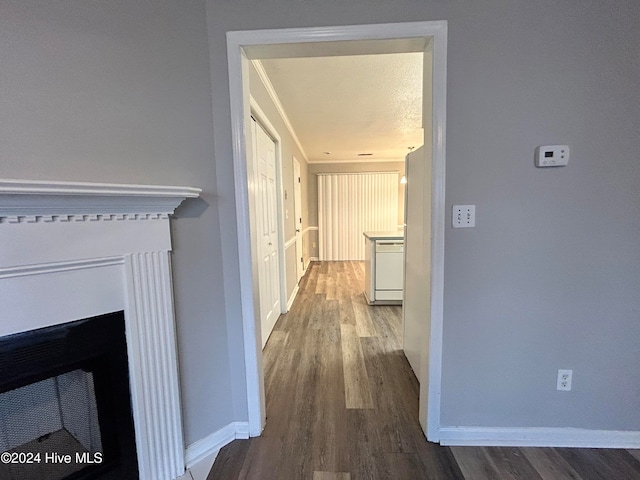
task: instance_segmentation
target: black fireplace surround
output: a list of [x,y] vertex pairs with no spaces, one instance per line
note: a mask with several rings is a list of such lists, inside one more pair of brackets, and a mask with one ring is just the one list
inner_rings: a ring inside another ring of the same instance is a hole
[[85,467],[65,478],[65,480],[94,479],[108,480],[115,479],[121,480],[138,479],[138,470],[131,402],[125,332],[124,312],[117,312],[7,336],[0,338],[0,394],[78,369],[92,373],[102,449],[102,461]]

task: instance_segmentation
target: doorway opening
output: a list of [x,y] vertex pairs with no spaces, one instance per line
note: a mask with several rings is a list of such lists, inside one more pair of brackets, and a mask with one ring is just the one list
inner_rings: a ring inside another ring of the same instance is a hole
[[431,247],[430,326],[428,330],[428,356],[420,361],[425,365],[420,384],[420,422],[429,440],[439,442],[441,370],[444,237],[445,134],[446,128],[446,55],[447,25],[445,21],[392,24],[228,32],[227,35],[236,201],[238,218],[242,311],[244,334],[249,430],[251,437],[260,435],[266,420],[264,381],[259,329],[260,302],[256,245],[256,218],[250,207],[251,201],[249,185],[252,177],[248,170],[245,132],[250,131],[250,100],[248,76],[249,61],[253,59],[304,56],[326,56],[431,51],[433,102],[422,114],[432,122],[430,147],[432,160]]

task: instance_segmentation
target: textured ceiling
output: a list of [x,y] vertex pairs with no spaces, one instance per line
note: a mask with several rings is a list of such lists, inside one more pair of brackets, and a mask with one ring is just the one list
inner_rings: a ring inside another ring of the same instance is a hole
[[[404,159],[409,147],[419,147],[423,141],[422,120],[422,53],[392,54],[260,60],[262,65],[299,139],[310,162]],[[358,156],[363,153],[372,153],[372,156]]]

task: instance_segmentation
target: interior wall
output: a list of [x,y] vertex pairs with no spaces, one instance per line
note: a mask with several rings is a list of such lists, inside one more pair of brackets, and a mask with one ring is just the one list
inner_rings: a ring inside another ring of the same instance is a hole
[[[251,95],[260,107],[280,136],[282,159],[282,178],[284,191],[285,227],[285,243],[295,237],[294,181],[293,156],[297,159],[300,165],[303,224],[302,229],[309,225],[308,214],[309,209],[306,191],[307,164],[304,156],[292,136],[252,63],[250,63],[249,83]],[[295,243],[293,243],[285,250],[286,264],[286,270],[285,274],[286,282],[287,298],[290,297],[297,284],[296,277],[296,266]],[[303,241],[303,258],[305,258],[305,265],[309,255]]]
[[216,185],[210,94],[211,90],[204,0],[136,2],[117,0],[106,2],[0,0],[0,106],[0,176],[7,178],[195,186],[204,189],[200,199],[186,201],[171,221],[173,245],[172,257],[180,375],[186,446],[229,423],[234,417],[227,332],[218,210],[220,200]]
[[[286,0],[207,1],[214,110],[215,156],[221,202],[222,248],[225,258],[237,259],[233,178],[229,91],[225,31],[234,30],[430,20],[448,20],[447,162],[446,207],[448,213],[454,204],[477,204],[477,228],[446,231],[442,414],[442,425],[561,427],[640,430],[640,411],[637,407],[640,379],[639,321],[640,257],[640,216],[631,214],[640,206],[640,162],[636,161],[640,145],[640,98],[638,94],[640,30],[636,26],[640,4],[634,0],[611,2],[569,0],[448,2],[432,0],[354,0],[348,3],[300,1],[294,10]],[[225,265],[225,297],[230,321],[233,369],[243,365],[237,260]],[[570,144],[573,154],[567,168],[535,169],[532,156],[537,145]],[[557,369],[574,369],[573,392],[555,391]],[[233,377],[239,393],[245,377]]]
[[[640,5],[633,0],[615,2],[546,0],[516,4],[499,0],[468,2],[357,0],[339,6],[334,2],[300,2],[294,10],[286,0],[243,1],[207,0],[208,52],[203,0],[136,2],[121,0],[106,2],[0,0],[0,85],[2,89],[0,160],[3,177],[36,179],[189,185],[204,188],[201,200],[186,202],[172,222],[173,260],[181,386],[187,445],[234,421],[247,420],[234,187],[225,31],[234,30],[445,19],[449,21],[447,167],[447,212],[455,202],[477,204],[477,228],[446,232],[444,357],[442,411],[444,425],[559,426],[628,430],[640,428],[637,405],[640,357],[633,339],[640,338],[638,290],[640,286],[639,216],[625,213],[640,205],[639,116],[638,94],[640,32],[636,27]],[[567,142],[573,149],[568,167],[543,170],[533,168],[533,150],[537,145]],[[567,393],[554,391],[557,368],[574,369],[574,391]]]

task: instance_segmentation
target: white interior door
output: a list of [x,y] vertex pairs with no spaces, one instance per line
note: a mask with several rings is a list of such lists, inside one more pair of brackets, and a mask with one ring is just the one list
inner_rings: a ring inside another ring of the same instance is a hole
[[304,264],[302,248],[302,203],[301,186],[300,165],[297,159],[293,156],[294,182],[294,203],[295,225],[295,230],[296,268],[296,273],[297,281],[300,280],[304,273]]
[[252,124],[252,133],[254,138],[256,165],[256,210],[258,235],[257,235],[259,259],[259,273],[260,309],[262,343],[263,349],[280,313],[280,293],[279,270],[276,199],[276,148],[275,143],[258,123],[253,119]]

